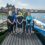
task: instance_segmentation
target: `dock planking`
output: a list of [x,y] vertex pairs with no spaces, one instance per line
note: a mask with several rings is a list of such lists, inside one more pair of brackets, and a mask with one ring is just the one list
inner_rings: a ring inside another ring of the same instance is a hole
[[43,45],[41,41],[40,41],[36,35],[37,34],[33,34],[30,36],[29,34],[27,37],[27,35],[23,33],[21,34],[9,34],[2,43],[2,45]]

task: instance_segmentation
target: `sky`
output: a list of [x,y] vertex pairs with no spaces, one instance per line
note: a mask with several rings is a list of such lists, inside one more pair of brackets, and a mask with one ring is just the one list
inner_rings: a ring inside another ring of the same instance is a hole
[[3,7],[5,7],[7,3],[11,4],[18,8],[22,8],[31,9],[45,9],[45,0],[0,0],[0,8]]

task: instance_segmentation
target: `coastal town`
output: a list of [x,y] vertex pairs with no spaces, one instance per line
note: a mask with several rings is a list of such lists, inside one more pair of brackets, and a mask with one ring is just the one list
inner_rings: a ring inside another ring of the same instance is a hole
[[[17,8],[15,6],[14,5],[8,4],[7,3],[6,7],[1,7],[0,9],[0,13],[7,13],[10,8],[15,9]],[[45,13],[45,10],[37,9],[27,9],[25,8],[26,11],[30,11],[32,13]],[[18,8],[16,9],[22,11],[23,9]]]

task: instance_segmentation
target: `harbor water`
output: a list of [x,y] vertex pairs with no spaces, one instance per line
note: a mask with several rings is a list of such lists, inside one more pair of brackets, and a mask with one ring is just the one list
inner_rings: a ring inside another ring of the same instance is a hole
[[31,16],[42,22],[43,23],[45,23],[45,13],[34,13],[30,14],[33,15]]

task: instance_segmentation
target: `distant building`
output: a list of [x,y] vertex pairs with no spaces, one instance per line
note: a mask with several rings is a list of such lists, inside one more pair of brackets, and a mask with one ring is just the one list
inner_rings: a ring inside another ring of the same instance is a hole
[[7,4],[8,5],[4,8],[3,6],[0,10],[0,13],[8,13],[9,10],[15,11],[15,9],[14,5],[9,4],[11,5]]
[[8,13],[9,10],[15,11],[15,9],[18,11],[16,12],[20,11],[23,12],[21,11],[25,12],[29,12],[28,11],[32,13],[45,13],[45,10],[41,10],[33,9],[24,9],[23,7],[23,9],[15,8],[15,6],[10,4],[6,4],[8,5],[4,8],[3,6],[0,10],[0,13]]
[[9,11],[7,9],[2,7],[0,10],[0,13],[7,13]]

